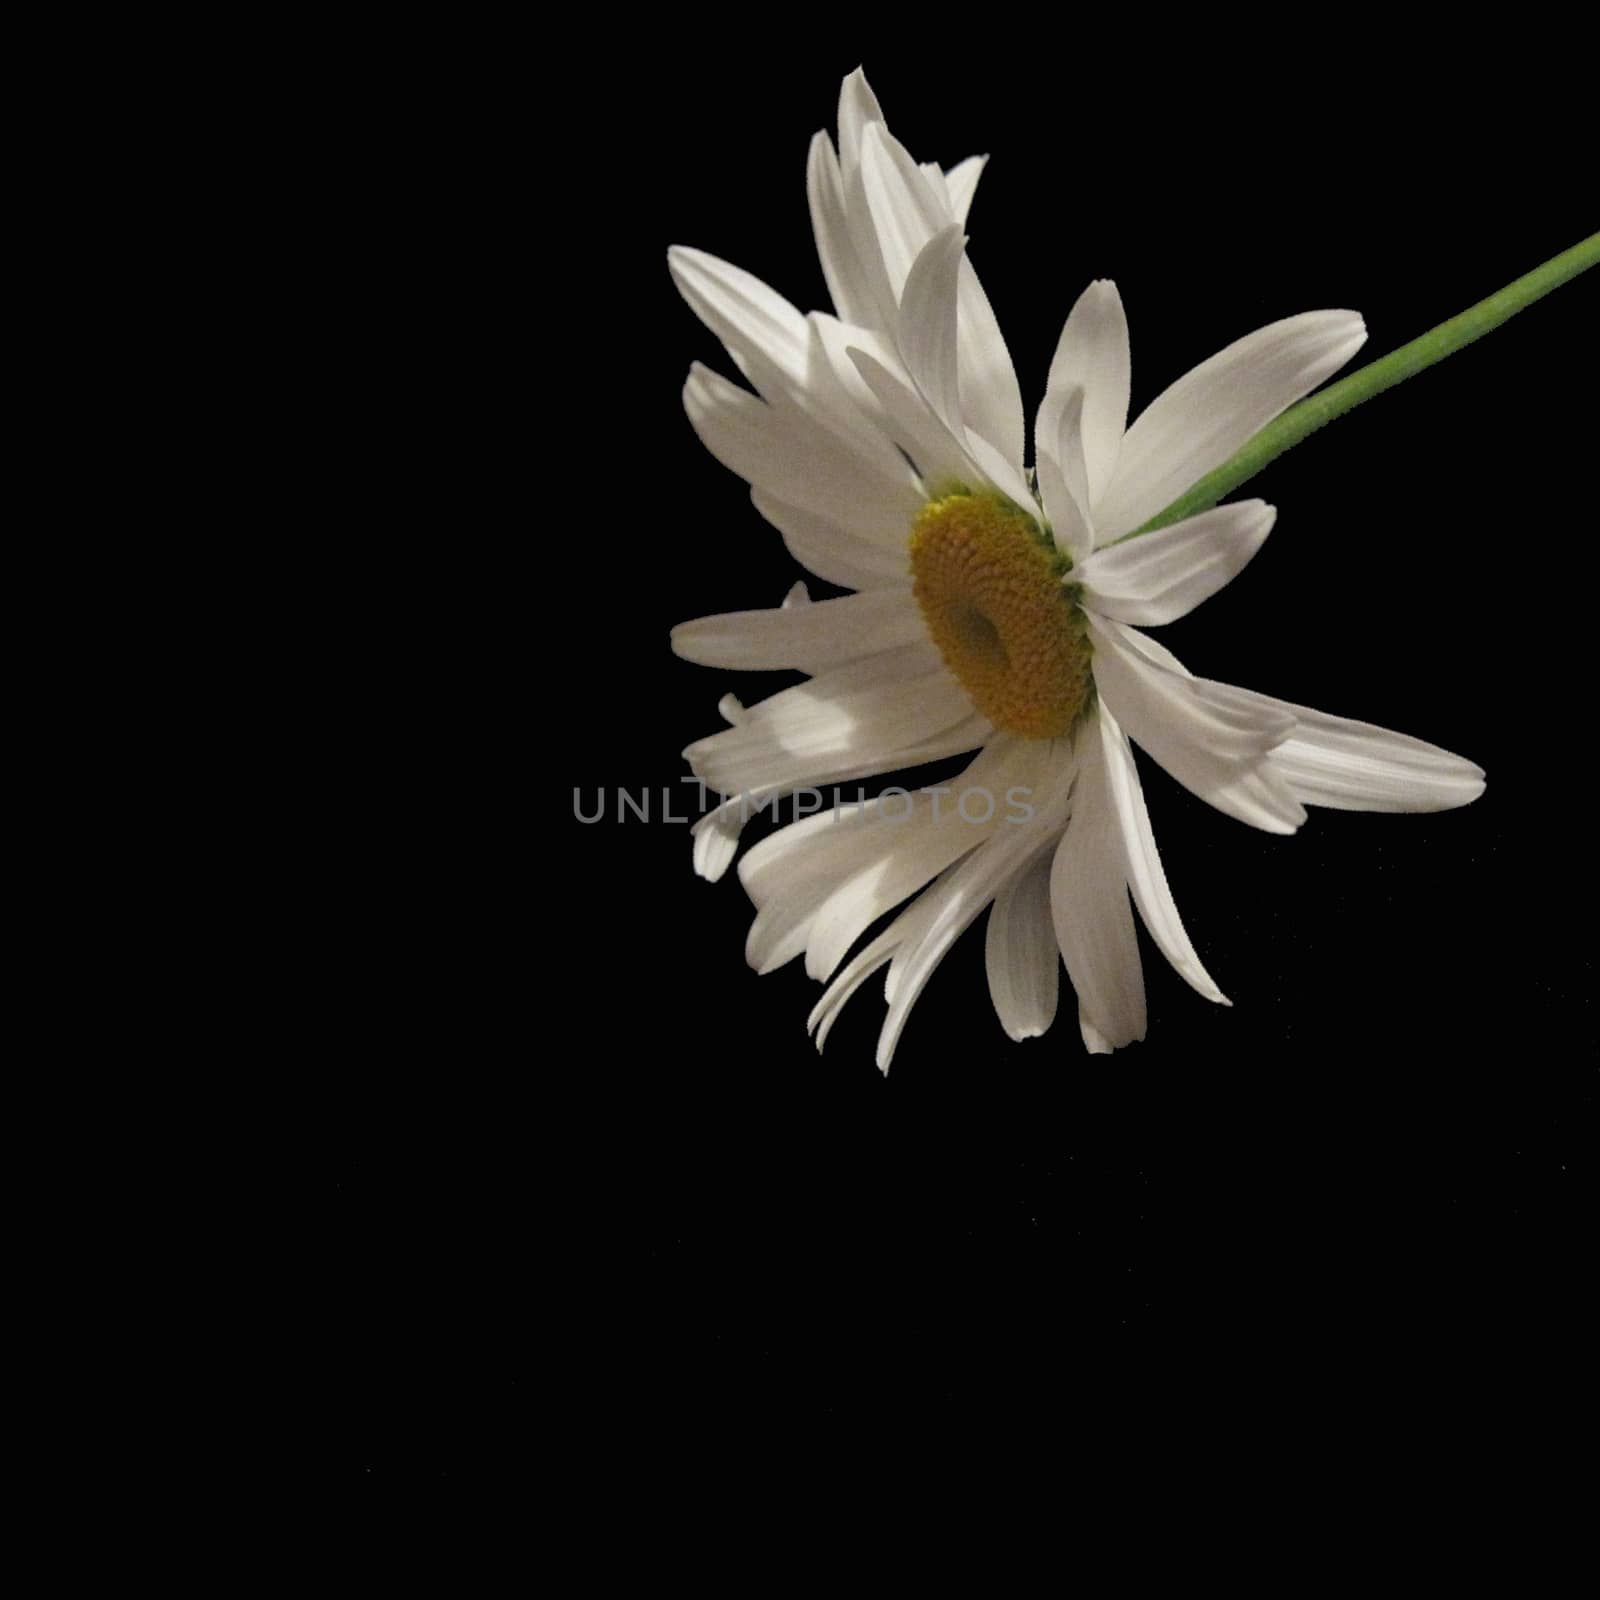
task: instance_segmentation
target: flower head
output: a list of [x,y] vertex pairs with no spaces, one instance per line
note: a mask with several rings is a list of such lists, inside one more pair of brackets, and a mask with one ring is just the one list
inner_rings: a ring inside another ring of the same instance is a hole
[[[827,812],[780,829],[747,853],[739,871],[757,909],[746,953],[763,972],[803,954],[809,974],[829,984],[810,1019],[820,1046],[845,1000],[885,965],[888,1008],[877,1059],[886,1071],[911,1008],[945,952],[986,907],[988,986],[1001,1023],[1014,1039],[1041,1034],[1053,1021],[1063,958],[1088,1049],[1102,1052],[1144,1036],[1144,995],[1132,906],[1174,968],[1206,999],[1227,1003],[1199,961],[1173,902],[1147,815],[1129,740],[1209,805],[1267,832],[1293,833],[1311,805],[1378,810],[1438,810],[1472,801],[1484,787],[1478,767],[1420,741],[1195,676],[1143,630],[1182,617],[1236,576],[1268,536],[1276,513],[1259,499],[1230,503],[1150,533],[1137,530],[1350,359],[1366,336],[1356,313],[1326,310],[1286,319],[1239,340],[1170,386],[1129,426],[1130,343],[1122,302],[1113,283],[1092,283],[1068,315],[1033,428],[1030,472],[1019,384],[994,315],[965,251],[964,223],[983,160],[944,171],[916,162],[892,136],[860,72],[842,86],[838,151],[823,132],[812,143],[807,185],[819,255],[838,316],[801,313],[749,273],[693,250],[673,249],[670,270],[689,304],[720,338],[754,393],[694,364],[683,396],[691,422],[712,454],[751,484],[754,505],[805,568],[854,594],[811,604],[801,585],[778,608],[702,618],[673,631],[677,653],[710,666],[800,669],[810,680],[749,708],[724,700],[726,727],[685,751],[696,776],[723,795],[758,801],[977,750],[957,788],[991,797],[988,809],[940,806],[941,790],[911,795],[896,827],[842,826]],[[723,807],[696,825],[696,868],[714,879],[734,858],[743,811]],[[872,923],[908,899],[904,911],[852,957],[849,953]],[[994,797],[1027,795],[1022,818]]]

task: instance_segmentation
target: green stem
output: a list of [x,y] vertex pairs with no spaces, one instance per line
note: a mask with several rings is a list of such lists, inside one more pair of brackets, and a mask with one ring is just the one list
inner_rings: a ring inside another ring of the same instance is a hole
[[1248,441],[1230,459],[1197,482],[1188,492],[1125,538],[1153,531],[1211,508],[1281,454],[1330,421],[1478,339],[1554,289],[1600,262],[1600,235],[1596,233],[1487,298],[1389,354],[1293,406]]

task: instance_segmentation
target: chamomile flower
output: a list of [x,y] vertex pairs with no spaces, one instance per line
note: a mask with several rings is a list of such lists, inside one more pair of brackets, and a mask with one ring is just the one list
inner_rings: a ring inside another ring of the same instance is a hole
[[[1191,371],[1128,425],[1130,345],[1122,301],[1111,282],[1092,283],[1069,313],[1032,431],[1032,472],[1026,467],[1024,407],[1008,351],[965,249],[963,226],[982,160],[944,171],[916,162],[892,136],[859,71],[842,86],[838,149],[820,132],[812,145],[807,187],[819,253],[837,314],[803,314],[749,273],[697,251],[674,248],[669,265],[685,300],[717,335],[754,392],[695,364],[683,394],[690,421],[713,455],[751,484],[754,506],[806,569],[854,593],[812,604],[799,585],[781,607],[700,618],[674,630],[672,647],[685,658],[724,669],[799,669],[809,680],[749,707],[724,699],[726,727],[686,749],[694,774],[718,793],[751,803],[977,751],[951,789],[991,797],[986,812],[939,803],[948,790],[894,796],[904,816],[880,828],[820,813],[778,830],[744,855],[739,873],[757,909],[746,955],[763,972],[799,957],[827,987],[810,1020],[820,1046],[844,1003],[873,973],[888,967],[878,1063],[886,1071],[913,1005],[946,951],[986,908],[988,987],[1002,1026],[1017,1040],[1043,1033],[1053,1021],[1064,960],[1087,1048],[1103,1053],[1145,1035],[1145,1003],[1133,908],[1173,967],[1206,999],[1226,1003],[1183,930],[1149,823],[1129,740],[1192,792],[1226,814],[1269,833],[1293,833],[1311,805],[1377,810],[1438,810],[1466,803],[1483,791],[1480,769],[1424,742],[1195,676],[1143,630],[1181,618],[1236,576],[1267,538],[1276,513],[1259,499],[1231,503],[1135,539],[1130,535],[1351,358],[1366,336],[1354,312],[1312,312],[1261,328]],[[696,827],[696,868],[717,878],[736,855],[742,807],[715,810]],[[852,956],[863,933],[905,901],[899,916]],[[994,797],[1028,795],[1024,821]],[[865,818],[887,818],[888,798],[868,804]]]

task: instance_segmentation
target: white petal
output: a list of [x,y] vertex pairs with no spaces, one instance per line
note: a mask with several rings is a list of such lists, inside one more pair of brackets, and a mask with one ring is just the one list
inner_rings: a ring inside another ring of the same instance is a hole
[[884,432],[873,424],[872,399],[845,354],[843,326],[826,314],[814,313],[800,320],[798,335],[804,346],[784,350],[781,362],[751,343],[731,347],[742,371],[771,407],[769,431],[791,455],[822,449],[832,459],[848,459],[846,470],[854,477],[864,472],[881,479],[889,493],[902,491],[910,479],[905,462]]
[[723,794],[735,795],[768,786],[809,783],[815,773],[908,748],[964,721],[973,710],[964,689],[947,671],[932,648],[918,644],[835,669],[750,707],[742,724],[689,745],[684,754],[696,776]]
[[1049,890],[1052,858],[1049,852],[1041,852],[1032,864],[1016,874],[998,894],[990,911],[986,933],[986,967],[992,1001],[1005,1032],[1015,1041],[1041,1036],[1053,1023],[1058,1003],[1060,956],[1052,922]]
[[871,828],[900,835],[883,847],[880,855],[848,878],[817,906],[806,935],[807,976],[824,981],[832,974],[855,941],[873,922],[928,884],[936,876],[984,841],[985,830],[966,827],[946,814],[932,824],[921,806],[908,823],[879,820],[842,825]]
[[[774,375],[775,382],[764,386],[782,423],[787,427],[794,418],[801,427],[812,424],[831,435],[831,447],[857,458],[867,469],[897,490],[909,480],[906,462],[883,431],[872,423],[876,405],[846,354],[847,341],[855,332],[828,315],[814,312],[805,319],[808,344],[806,379],[798,386]],[[753,362],[749,373],[759,389],[765,374]]]
[[876,224],[866,197],[863,174],[858,166],[844,175],[846,223],[862,276],[870,296],[870,306],[861,314],[862,327],[891,335],[897,318],[898,297],[891,285],[883,260],[883,251]]
[[861,590],[906,587],[909,583],[909,565],[905,547],[897,549],[888,544],[864,541],[840,524],[809,510],[792,506],[758,490],[752,493],[752,501],[759,514],[779,531],[789,552],[806,568],[827,581],[846,588]]
[[1301,802],[1336,809],[1388,812],[1432,812],[1456,808],[1476,800],[1485,791],[1484,772],[1476,764],[1416,738],[1240,689],[1229,688],[1224,692],[1252,705],[1265,705],[1296,719],[1292,735],[1271,752],[1270,763]]
[[1060,392],[1060,405],[1052,410],[1054,435],[1048,448],[1037,449],[1037,470],[1040,489],[1054,542],[1071,557],[1075,567],[1081,564],[1094,549],[1093,532],[1085,512],[1086,494],[1080,432],[1084,394],[1080,387]]
[[690,306],[722,340],[745,376],[776,410],[784,428],[829,433],[832,453],[856,456],[860,463],[892,484],[905,478],[904,463],[879,431],[864,424],[858,401],[866,395],[842,351],[832,359],[821,316],[802,317],[790,304],[752,275],[702,252],[676,247],[668,253],[673,275]]
[[1267,753],[1290,733],[1293,723],[1269,707],[1243,705],[1213,697],[1206,683],[1156,663],[1144,647],[1151,643],[1124,626],[1084,610],[1094,636],[1094,677],[1103,702],[1126,731],[1174,778],[1199,797],[1231,816],[1272,833],[1293,833],[1305,819],[1305,812],[1267,762]]
[[[694,869],[698,875],[712,882],[718,882],[734,859],[745,818],[740,807],[723,804],[698,820],[692,827],[692,854]],[[719,699],[718,711],[731,725],[743,721],[744,707],[737,697],[730,694]]]
[[848,226],[843,186],[838,159],[827,133],[819,131],[812,140],[807,169],[807,192],[819,260],[831,299],[841,319],[868,327],[876,325],[876,302],[869,278],[863,270]]
[[910,386],[891,336],[884,336],[816,312],[808,318],[814,333],[819,360],[829,368],[829,385],[849,404],[850,427],[857,433],[862,431],[864,418],[868,431],[893,444],[897,443],[887,410],[858,371],[853,352],[864,350],[886,368],[901,376],[900,381]]
[[1129,629],[1122,636],[1152,663],[1190,679],[1205,700],[1226,712],[1242,711],[1251,716],[1293,720],[1288,734],[1267,756],[1268,771],[1302,803],[1340,809],[1398,812],[1428,812],[1455,808],[1475,800],[1484,790],[1484,773],[1476,764],[1414,738],[1215,681],[1196,680],[1170,651],[1148,636]]
[[925,498],[908,468],[898,484],[886,478],[842,445],[828,430],[791,411],[781,412],[695,362],[684,389],[684,407],[698,436],[717,459],[770,498],[811,511],[865,541],[902,554],[912,523]]
[[[818,907],[807,940],[807,974],[826,980],[866,928],[1000,829],[1020,826],[1006,821],[1005,794],[1039,766],[1038,756],[1021,742],[1002,738],[985,750],[940,796],[920,793],[912,797],[909,817],[899,819],[906,802],[865,807],[860,818],[843,825],[876,833],[880,845],[875,855],[838,883]],[[988,797],[987,807],[961,810],[961,798],[974,792]],[[975,809],[979,820],[967,820]]]
[[1018,870],[1023,869],[1066,821],[1072,756],[1067,740],[1058,740],[1029,752],[1041,766],[1036,786],[1043,799],[1031,821],[1001,827],[924,892],[903,921],[911,919],[892,961],[885,988],[889,1004],[878,1045],[877,1064],[886,1073],[910,1012],[946,952]]
[[861,313],[861,325],[880,331],[892,330],[898,298],[885,270],[883,250],[867,198],[861,168],[861,154],[864,132],[870,125],[883,123],[882,110],[859,68],[842,81],[838,112],[839,164],[847,227],[870,303]]
[[858,68],[843,79],[838,110],[841,164],[847,177],[858,164],[863,131],[868,124],[884,120],[879,102],[868,84],[862,69]]
[[[1103,697],[1120,698],[1137,709],[1138,719],[1189,730],[1189,735],[1230,760],[1260,757],[1288,736],[1294,727],[1293,716],[1263,701],[1235,698],[1230,687],[1197,678],[1175,663],[1166,665],[1148,647],[1155,642],[1131,628],[1091,612],[1084,613],[1093,635],[1095,679]],[[1129,716],[1112,708],[1136,742],[1144,743]]]
[[918,642],[926,633],[920,612],[906,590],[886,589],[803,605],[709,616],[679,625],[671,632],[672,649],[681,657],[701,664],[743,670],[777,670],[791,668],[812,673],[885,650]]
[[[1020,476],[1022,466],[1024,426],[1020,389],[997,319],[970,262],[963,259],[958,272],[958,356],[962,421],[999,452]],[[903,148],[880,123],[866,128],[862,143],[862,181],[879,242],[889,286],[897,304],[901,304],[911,269],[932,238],[953,223],[948,206]]]
[[1142,972],[1125,871],[1125,857],[1105,772],[1102,742],[1087,729],[1078,742],[1079,777],[1074,788],[1071,819],[1053,858],[1050,887],[1052,917],[1058,942],[1078,999],[1081,1029],[1087,1047],[1095,1054],[1145,1037],[1146,1017]]
[[[746,941],[746,960],[761,974],[775,970],[807,949],[817,913],[844,883],[864,871],[881,870],[903,845],[902,828],[915,828],[915,823],[897,824],[883,820],[872,802],[863,808],[842,808],[837,818],[829,811],[793,824],[770,836],[745,857],[740,876],[758,909]],[[915,881],[919,886],[946,864],[941,860]],[[917,854],[918,840],[911,840],[911,855]]]
[[691,365],[682,396],[686,413],[703,445],[724,465],[750,483],[755,475],[764,475],[766,455],[780,448],[770,407],[765,402],[696,361]]
[[957,284],[963,257],[964,240],[959,226],[951,225],[933,236],[917,257],[906,279],[897,327],[897,341],[907,369],[936,415],[955,436],[964,438],[957,345]]
[[986,842],[940,876],[832,981],[810,1018],[820,1049],[841,1007],[871,973],[892,960],[885,990],[890,1007],[879,1040],[878,1065],[887,1071],[904,1024],[918,996],[950,945],[993,898],[1041,849],[1048,849],[1064,822],[1070,789],[1071,751],[1069,740],[1052,742],[1012,741],[1016,758],[1030,772],[1036,804],[1034,816],[1025,822],[1003,824]]
[[1006,457],[979,432],[969,427],[967,435],[968,454],[978,469],[980,481],[989,484],[1036,522],[1040,516],[1038,503],[1021,469]]
[[947,208],[910,156],[881,122],[868,123],[862,131],[860,154],[862,183],[894,303],[899,304],[912,265],[932,237],[951,223]]
[[883,429],[911,459],[925,484],[930,487],[950,478],[974,486],[984,478],[966,444],[953,433],[903,371],[899,360],[880,349],[875,355],[864,341],[858,341],[848,350],[853,365],[881,409]]
[[1432,812],[1456,808],[1476,800],[1485,789],[1484,771],[1472,762],[1419,741],[1378,729],[1359,735],[1322,728],[1300,730],[1273,754],[1273,765],[1302,803],[1337,809],[1389,812]]
[[1349,311],[1312,312],[1280,321],[1239,340],[1177,381],[1152,403],[1125,434],[1112,481],[1094,511],[1098,535],[1103,542],[1129,532],[1165,508],[1212,469],[1220,465],[1270,421],[1350,360],[1366,339],[1361,317]]
[[1083,1040],[1089,1054],[1111,1054],[1116,1047],[1089,1021],[1080,1008],[1080,1028]]
[[822,1050],[833,1025],[844,1006],[865,980],[890,961],[903,935],[903,927],[915,911],[913,907],[860,952],[829,985],[809,1015],[807,1027],[815,1036],[816,1049]]
[[997,319],[969,258],[962,262],[959,283],[959,322],[958,333],[963,417],[970,429],[994,447],[1020,476],[1023,466],[1025,423],[1020,386]]
[[944,210],[954,219],[949,188],[943,169],[933,162],[920,162],[918,167],[933,191],[939,199]]
[[1119,826],[1128,882],[1148,931],[1176,971],[1204,997],[1217,1003],[1230,1004],[1199,961],[1177,910],[1155,842],[1133,757],[1126,736],[1103,703],[1096,712],[1103,757],[1103,770]]
[[1275,509],[1258,499],[1221,506],[1158,531],[1144,534],[1096,551],[1083,565],[1081,577],[1086,587],[1085,602],[1101,614],[1136,626],[1156,626],[1180,618],[1231,581],[1258,551],[1274,523]]
[[750,355],[762,359],[794,383],[804,383],[807,370],[809,341],[804,318],[788,301],[750,273],[699,250],[674,245],[668,252],[669,267],[675,282],[688,304],[742,365]]
[[[845,804],[777,830],[747,855],[739,875],[758,910],[745,947],[749,963],[764,974],[806,950],[808,974],[826,979],[866,927],[983,840],[999,820],[968,825],[950,795],[919,792],[882,797],[862,804]],[[958,783],[1005,787],[1006,756],[992,749],[982,751]],[[1016,744],[1004,738],[997,743],[1001,752]]]
[[945,175],[946,186],[953,217],[959,223],[965,223],[973,200],[978,182],[988,159],[987,155],[970,157],[949,170]]
[[826,809],[775,830],[750,850],[740,864],[740,878],[757,908],[793,898],[804,884],[818,877],[827,877],[831,886],[871,854],[880,835],[852,822],[853,805],[842,801],[838,818]]
[[[974,715],[924,741],[908,747],[885,748],[862,755],[842,758],[798,776],[791,774],[786,781],[757,784],[726,802],[723,814],[736,835],[745,822],[767,807],[802,790],[822,789],[957,756],[981,747],[995,735],[991,723]],[[833,822],[832,809],[779,830],[755,848],[759,851],[774,840],[783,839],[792,829],[820,821]],[[857,796],[838,795],[841,818],[860,802],[859,790]]]
[[731,806],[720,806],[697,821],[692,828],[694,869],[698,875],[712,882],[720,880],[735,857],[743,823],[739,807],[735,803]]
[[1055,419],[1065,395],[1074,388],[1083,389],[1082,447],[1086,470],[1088,493],[1082,508],[1090,516],[1112,480],[1125,430],[1129,399],[1131,362],[1127,321],[1119,293],[1111,280],[1097,280],[1080,296],[1067,319],[1049,373],[1045,402],[1040,411],[1036,456],[1053,447]]
[[[888,819],[908,807],[924,820],[933,817],[933,794],[920,792],[894,797],[892,811],[887,796],[861,802],[842,799],[840,812],[823,811],[775,831],[750,851],[741,866],[741,878],[757,906],[791,895],[797,884],[819,871],[834,871],[832,889],[848,874],[915,826],[908,820],[901,825]],[[1025,758],[1032,768],[1031,746],[989,729],[984,748],[963,775],[965,783],[1008,786],[1010,770]],[[882,827],[855,825],[857,811],[868,819],[888,810]],[[942,797],[939,807],[941,818],[956,812],[955,801]],[[920,745],[907,763],[929,759]],[[838,853],[847,850],[858,851],[851,856]]]

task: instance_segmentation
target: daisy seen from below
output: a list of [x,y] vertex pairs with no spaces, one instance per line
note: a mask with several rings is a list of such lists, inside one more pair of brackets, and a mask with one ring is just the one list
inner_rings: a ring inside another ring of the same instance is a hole
[[[1069,313],[1033,426],[1030,474],[1020,387],[993,312],[965,252],[964,223],[983,162],[976,157],[947,172],[917,163],[891,135],[859,71],[841,89],[838,151],[824,132],[813,139],[806,182],[817,246],[837,315],[801,313],[749,273],[693,249],[668,253],[674,281],[755,391],[693,364],[683,395],[689,419],[712,455],[751,484],[754,505],[804,567],[853,594],[812,604],[799,584],[781,607],[701,618],[674,629],[673,648],[688,660],[730,669],[799,669],[809,680],[748,708],[724,698],[726,727],[685,750],[695,776],[730,801],[695,825],[695,865],[710,879],[727,870],[749,805],[977,750],[951,788],[992,797],[977,819],[933,790],[903,797],[892,826],[843,825],[826,810],[778,830],[744,855],[739,873],[757,909],[746,955],[763,973],[803,955],[809,975],[828,984],[809,1021],[820,1047],[846,999],[885,965],[887,1009],[876,1058],[886,1072],[914,1003],[948,948],[987,907],[987,983],[1002,1026],[1014,1040],[1041,1035],[1053,1022],[1064,960],[1087,1049],[1103,1053],[1144,1036],[1146,1004],[1132,907],[1175,970],[1206,999],[1227,1004],[1185,934],[1152,834],[1129,741],[1218,811],[1271,833],[1294,833],[1310,806],[1420,812],[1467,804],[1484,789],[1480,768],[1422,741],[1195,676],[1142,629],[1175,621],[1227,584],[1262,546],[1276,513],[1256,498],[1227,504],[1133,539],[1132,534],[1353,357],[1366,337],[1360,317],[1344,310],[1293,316],[1237,341],[1169,387],[1129,426],[1130,337],[1115,285],[1092,283]],[[1026,792],[1032,814],[1022,823],[992,798]],[[910,903],[853,957],[849,952],[876,921]]]

